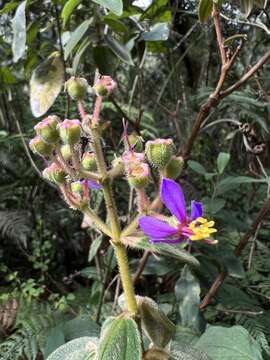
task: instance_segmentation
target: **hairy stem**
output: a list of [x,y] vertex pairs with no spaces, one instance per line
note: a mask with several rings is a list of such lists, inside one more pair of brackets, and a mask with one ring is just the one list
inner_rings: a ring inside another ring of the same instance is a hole
[[126,250],[125,246],[120,241],[121,230],[116,207],[112,191],[110,180],[107,173],[107,169],[101,145],[99,129],[97,125],[99,120],[99,115],[102,97],[98,97],[96,103],[94,114],[94,120],[91,128],[92,144],[96,159],[98,170],[103,180],[102,183],[105,202],[111,227],[111,240],[115,253],[119,269],[119,273],[120,275],[128,309],[131,314],[135,315],[137,312],[137,306],[131,275],[129,269]]

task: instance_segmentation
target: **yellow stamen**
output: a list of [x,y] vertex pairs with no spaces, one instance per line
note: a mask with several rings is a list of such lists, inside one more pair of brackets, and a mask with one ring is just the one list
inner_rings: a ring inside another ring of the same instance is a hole
[[209,221],[204,218],[200,217],[192,221],[189,225],[189,229],[194,233],[190,237],[191,240],[194,241],[206,239],[210,237],[212,233],[214,233],[218,231],[212,226],[216,225],[214,221]]

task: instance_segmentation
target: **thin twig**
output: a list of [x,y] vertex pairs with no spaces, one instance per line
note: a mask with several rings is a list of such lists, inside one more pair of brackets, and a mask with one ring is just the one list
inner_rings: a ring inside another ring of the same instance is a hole
[[145,250],[141,259],[138,267],[136,271],[133,276],[133,285],[135,285],[139,279],[144,269],[149,257],[151,254],[152,253],[148,250]]
[[[261,223],[270,209],[270,198],[268,198],[261,209],[258,215],[254,221],[251,227],[247,233],[242,237],[237,246],[234,252],[235,256],[238,257],[241,255],[242,251],[246,246],[251,236],[253,236],[256,232]],[[219,274],[206,295],[203,300],[200,306],[200,310],[204,310],[210,303],[213,297],[214,297],[226,278],[227,274],[225,271],[224,271]]]

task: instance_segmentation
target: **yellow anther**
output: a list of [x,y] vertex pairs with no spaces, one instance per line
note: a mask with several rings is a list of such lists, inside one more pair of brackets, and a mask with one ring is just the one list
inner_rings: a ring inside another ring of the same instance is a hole
[[189,228],[192,232],[194,234],[189,237],[193,241],[201,240],[209,238],[211,234],[217,232],[217,230],[212,226],[216,225],[214,221],[209,221],[205,218],[199,217],[193,221],[189,224]]

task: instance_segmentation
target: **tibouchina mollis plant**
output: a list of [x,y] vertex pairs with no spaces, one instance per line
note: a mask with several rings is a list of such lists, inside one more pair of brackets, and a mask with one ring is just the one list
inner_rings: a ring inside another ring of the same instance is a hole
[[[84,78],[71,78],[66,84],[66,89],[70,97],[78,103],[79,119],[68,119],[62,120],[56,115],[49,116],[35,126],[36,135],[30,142],[31,150],[45,159],[47,166],[42,172],[45,179],[57,185],[68,206],[83,213],[105,237],[112,244],[116,257],[123,290],[123,295],[120,306],[123,312],[119,316],[108,318],[103,325],[100,338],[87,339],[83,338],[76,339],[76,344],[80,347],[81,359],[171,359],[171,343],[175,330],[175,326],[151,299],[135,295],[126,249],[127,245],[140,248],[155,250],[156,245],[161,253],[163,247],[172,248],[172,252],[177,250],[197,261],[193,256],[184,250],[185,246],[190,252],[192,243],[199,241],[212,245],[218,241],[211,237],[216,231],[213,220],[206,219],[203,212],[203,204],[193,200],[189,211],[187,211],[184,195],[180,185],[176,180],[183,168],[183,159],[174,155],[174,147],[172,139],[159,139],[147,141],[144,147],[139,136],[129,135],[124,121],[124,150],[114,158],[112,164],[108,164],[102,141],[102,126],[100,115],[103,99],[116,89],[117,85],[109,76],[100,76],[93,86],[96,97],[93,113],[89,114],[85,111],[83,100],[87,92],[88,84]],[[128,224],[120,223],[112,188],[113,180],[121,177],[134,189],[137,200],[137,212]],[[99,217],[91,207],[89,199],[91,191],[103,191],[107,213],[107,221]],[[49,356],[50,360],[61,358],[61,351],[68,351],[65,344]],[[88,138],[88,147],[83,149],[81,140],[82,136]],[[123,351],[127,353],[129,357],[122,357]],[[156,187],[156,193],[153,198],[153,187]],[[151,174],[155,174],[155,182]]]

